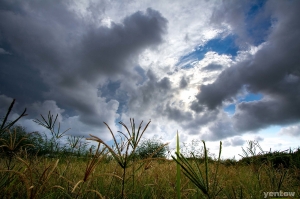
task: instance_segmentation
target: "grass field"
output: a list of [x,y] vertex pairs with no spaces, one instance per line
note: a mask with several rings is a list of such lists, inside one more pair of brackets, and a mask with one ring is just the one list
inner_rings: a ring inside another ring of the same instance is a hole
[[[176,163],[174,160],[160,159],[149,159],[136,161],[125,169],[125,177],[123,185],[123,168],[114,160],[107,160],[104,155],[79,158],[75,157],[54,158],[38,157],[27,157],[21,154],[10,160],[6,158],[2,158],[0,164],[0,194],[1,198],[177,198],[176,187]],[[208,185],[209,189],[217,180],[218,184],[218,193],[212,194],[210,197],[194,185],[189,178],[182,174],[180,180],[181,181],[180,192],[181,198],[264,198],[264,192],[274,192],[278,191],[295,192],[294,198],[299,197],[300,189],[300,168],[275,168],[270,164],[266,163],[261,165],[253,164],[244,164],[226,165],[221,162],[216,178],[209,178]],[[214,161],[208,163],[208,176],[213,176],[218,162]],[[197,163],[204,174],[205,172],[205,163],[199,163],[198,160],[188,160],[195,169]]]
[[221,160],[222,145],[220,141],[219,157],[215,159],[209,156],[208,149],[204,140],[202,151],[192,151],[182,153],[183,149],[179,147],[180,140],[177,135],[177,148],[172,153],[172,158],[168,158],[164,155],[166,144],[153,142],[139,143],[150,122],[142,129],[142,122],[136,130],[134,120],[130,118],[130,128],[120,122],[126,131],[118,133],[122,139],[116,139],[116,135],[112,132],[109,126],[105,123],[112,136],[114,142],[113,146],[108,145],[101,139],[92,135],[86,140],[92,140],[98,143],[98,147],[88,149],[82,137],[67,137],[67,143],[60,142],[66,131],[61,132],[59,127],[55,128],[56,119],[49,113],[48,118],[42,116],[41,120],[34,121],[46,128],[51,132],[51,137],[42,138],[39,133],[26,133],[22,127],[14,125],[18,120],[25,115],[26,109],[17,120],[7,123],[7,118],[14,103],[13,101],[2,123],[0,130],[0,199],[23,198],[33,199],[50,198],[131,198],[155,198],[159,199],[168,198],[206,198],[210,199],[221,198],[235,199],[266,198],[300,198],[300,150],[282,152],[278,151],[265,153],[256,141],[248,141],[248,147],[241,149],[242,159],[238,161],[228,159]]

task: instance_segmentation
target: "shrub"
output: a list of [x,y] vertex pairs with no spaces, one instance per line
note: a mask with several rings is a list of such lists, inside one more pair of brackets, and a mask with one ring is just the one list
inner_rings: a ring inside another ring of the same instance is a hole
[[292,161],[291,161],[293,166],[294,166],[299,169],[300,169],[300,148],[296,149],[292,154]]
[[237,160],[234,158],[230,159],[226,159],[224,161],[223,159],[221,163],[227,167],[236,165],[237,164]]
[[158,140],[154,139],[146,139],[138,146],[136,152],[136,156],[141,159],[145,159],[150,157],[155,158],[166,158],[166,154],[168,150],[168,146],[164,144]]
[[45,144],[43,138],[40,134],[39,132],[34,132],[28,133],[25,128],[19,125],[15,125],[8,132],[8,130],[2,134],[0,141],[2,152],[7,153],[10,147],[3,147],[7,145],[16,145],[13,147],[14,153],[18,153],[22,150],[26,150],[27,154],[33,155],[46,153],[45,152]]

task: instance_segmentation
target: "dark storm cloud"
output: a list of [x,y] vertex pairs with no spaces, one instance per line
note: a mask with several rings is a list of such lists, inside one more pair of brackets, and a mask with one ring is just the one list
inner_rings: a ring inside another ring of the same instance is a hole
[[8,110],[9,107],[13,100],[13,99],[8,97],[4,95],[0,95],[0,110],[1,116],[4,116]]
[[162,78],[158,83],[157,86],[162,89],[166,90],[171,89],[171,82],[168,77],[166,77]]
[[213,109],[220,105],[225,100],[235,95],[241,88],[241,75],[239,69],[241,68],[237,67],[229,67],[231,68],[225,70],[220,74],[215,82],[211,84],[205,85],[201,85],[200,87],[200,91],[196,96],[198,103],[202,105],[206,105],[209,109]]
[[29,66],[25,61],[25,60],[16,55],[6,56],[8,55],[0,55],[0,94],[4,94],[10,97],[15,98],[18,103],[31,103],[33,99],[39,99],[43,98],[42,92],[48,90],[48,88],[41,78],[38,70],[34,68]]
[[[166,30],[167,20],[158,12],[149,8],[146,12],[137,12],[125,18],[122,24],[118,24],[112,23],[111,27],[102,27],[90,30],[83,38],[78,48],[80,48],[78,57],[81,57],[82,66],[74,73],[81,76],[77,78],[93,83],[95,81],[99,81],[99,77],[106,78],[108,74],[110,76],[120,75],[123,82],[123,78],[129,78],[133,77],[132,72],[136,73],[133,69],[135,68],[137,57],[145,48],[154,48],[163,41],[163,35]],[[97,115],[93,114],[93,107],[85,103],[84,107],[77,104],[76,107],[82,107],[82,112],[86,112],[83,117],[86,122],[91,121],[99,122],[99,116],[97,120],[93,119]],[[169,78],[163,78],[156,86],[163,89],[169,89],[171,85]],[[108,102],[107,107],[114,107],[116,110],[116,101],[112,102]],[[74,76],[70,76],[70,81],[74,81]],[[105,97],[106,93],[102,93],[102,96]],[[79,102],[84,102],[84,98]],[[107,117],[106,113],[103,117]],[[93,118],[89,116],[94,115]]]
[[196,112],[197,113],[198,113],[202,112],[205,108],[205,107],[196,101],[193,101],[190,105],[190,109]]
[[234,97],[244,88],[253,93],[261,93],[266,97],[262,100],[257,102],[243,102],[237,106],[237,111],[234,117],[236,129],[242,131],[253,130],[266,127],[272,124],[286,124],[294,122],[300,119],[300,93],[300,59],[298,53],[300,50],[300,31],[298,12],[300,5],[299,1],[271,1],[266,4],[267,9],[271,10],[273,16],[276,20],[271,32],[267,38],[267,42],[259,49],[255,55],[250,55],[245,61],[239,62],[223,71],[214,83],[206,85],[202,85],[194,103],[198,103],[199,106],[194,105],[193,107],[206,106],[211,109],[221,106],[224,101],[229,100]]
[[133,58],[134,58],[145,49],[151,47],[155,47],[163,41],[162,36],[166,31],[167,20],[161,16],[159,12],[152,9],[148,8],[146,12],[137,12],[125,18],[122,24],[118,24],[112,23],[111,27],[102,27],[90,30],[84,37],[80,46],[80,53],[83,57],[81,61],[85,67],[82,67],[80,71],[82,75],[87,75],[87,78],[93,77],[96,74],[119,74],[127,70],[128,67],[133,68],[134,66],[131,62]]
[[170,106],[170,104],[167,104],[166,108],[163,112],[164,115],[167,115],[168,118],[177,122],[181,122],[181,123],[183,122],[190,121],[194,118],[193,117],[191,112],[185,112],[178,108]]
[[43,92],[47,91],[46,81],[53,79],[60,71],[60,67],[64,66],[70,61],[68,56],[70,51],[67,45],[71,43],[66,40],[71,39],[71,31],[76,32],[76,27],[80,25],[76,21],[76,16],[68,11],[65,4],[59,1],[52,3],[49,1],[5,1],[1,1],[0,19],[0,45],[12,54],[10,55],[0,55],[1,70],[0,87],[2,93],[17,99],[18,103],[29,103],[38,100],[44,100]]
[[11,55],[11,53],[7,52],[5,49],[1,48],[0,49],[0,55],[3,54],[1,55],[5,54],[3,55],[7,54],[5,55]]
[[[105,9],[105,5],[101,2],[97,5],[100,10],[96,11],[90,7],[86,10],[91,13],[88,19],[70,9],[68,1],[1,1],[0,6],[0,55],[1,73],[0,84],[1,94],[21,99],[27,97],[25,103],[48,100],[56,100],[53,102],[75,111],[81,121],[87,124],[96,125],[108,120],[113,122],[118,117],[116,113],[119,103],[104,89],[111,77],[116,81],[120,81],[125,76],[131,76],[139,54],[148,48],[154,48],[163,41],[163,37],[167,27],[167,21],[159,12],[149,8],[145,12],[139,11],[127,16],[119,23],[112,22],[109,27],[99,25],[96,20],[101,20],[102,13]],[[167,90],[170,86],[169,78],[165,78],[157,85]],[[38,107],[50,107],[41,105]]]
[[[25,1],[3,1],[3,3],[8,5],[3,8],[8,8],[0,11],[1,20],[0,24],[1,34],[1,45],[6,44],[12,50],[11,54],[17,54],[24,57],[36,65],[41,64],[49,64],[48,66],[54,67],[58,67],[66,54],[65,49],[66,45],[68,44],[67,39],[71,39],[69,33],[70,29],[76,32],[75,27],[80,24],[75,20],[76,16],[72,13],[71,13],[66,9],[66,5],[61,2],[50,3],[50,1]],[[44,68],[44,65],[38,67]]]
[[299,109],[299,105],[297,105],[295,100],[291,101],[285,101],[285,99],[279,100],[281,99],[271,99],[269,100],[265,100],[249,102],[243,102],[237,105],[236,113],[234,114],[233,119],[237,130],[242,131],[254,130],[266,127],[271,124],[278,124],[280,125],[292,123],[299,121],[300,115]]
[[154,72],[150,68],[146,74],[148,79],[146,80],[144,84],[140,85],[133,85],[126,81],[122,82],[123,88],[127,91],[130,96],[128,104],[128,107],[131,113],[145,113],[150,110],[153,111],[158,111],[159,115],[164,109],[164,102],[172,96],[172,91],[171,82],[168,77],[165,77],[160,80],[157,77]]
[[[212,111],[204,111],[198,114],[194,115],[193,119],[181,124],[182,126],[189,134],[194,135],[200,134],[201,130],[201,127],[205,127],[210,123],[217,120],[218,118],[219,110],[214,110]],[[205,137],[205,135],[204,136],[206,140],[211,140],[211,137]],[[209,132],[210,135],[214,133]],[[205,134],[205,132],[203,133]],[[201,138],[202,140],[202,137]]]
[[212,141],[217,141],[224,138],[231,137],[235,135],[237,135],[237,133],[235,130],[233,125],[230,121],[227,115],[223,114],[225,115],[219,115],[219,117],[215,116],[215,121],[208,125],[209,132],[204,132],[201,137],[202,139]]

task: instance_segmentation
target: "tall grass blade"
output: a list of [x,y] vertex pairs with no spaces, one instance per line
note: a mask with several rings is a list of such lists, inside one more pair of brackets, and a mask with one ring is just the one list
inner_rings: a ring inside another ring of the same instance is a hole
[[[176,164],[177,168],[176,181],[177,197],[179,199],[181,199],[181,173],[180,166],[177,162],[177,166]],[[177,155],[178,154],[180,154],[179,138],[178,132],[177,130],[176,148]],[[179,158],[179,156],[176,157]]]
[[9,107],[7,112],[2,122],[0,129],[0,135],[7,129],[9,129],[20,119],[25,116],[27,116],[26,111],[26,107],[20,116],[16,119],[14,121],[10,122],[5,126],[6,122],[11,111],[14,105],[15,101],[15,99],[13,99],[12,103],[10,105],[10,107]]

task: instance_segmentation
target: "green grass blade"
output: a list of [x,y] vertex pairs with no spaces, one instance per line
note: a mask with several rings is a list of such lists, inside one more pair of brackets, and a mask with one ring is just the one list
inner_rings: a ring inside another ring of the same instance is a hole
[[205,168],[206,182],[206,189],[208,193],[209,191],[209,182],[208,169],[209,171],[208,166],[208,158],[206,145],[204,140],[202,140],[202,141],[204,145],[204,152],[205,158],[204,156],[205,160]]

